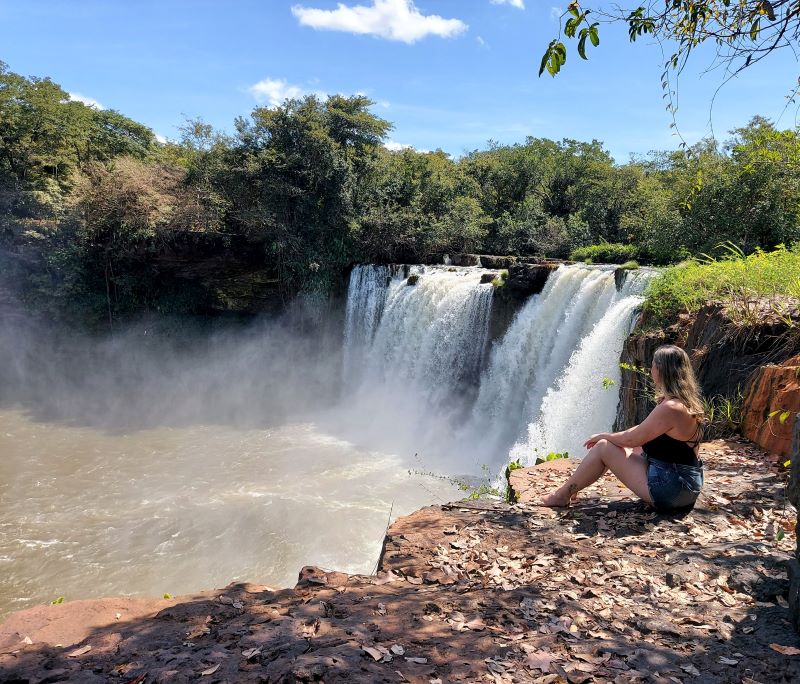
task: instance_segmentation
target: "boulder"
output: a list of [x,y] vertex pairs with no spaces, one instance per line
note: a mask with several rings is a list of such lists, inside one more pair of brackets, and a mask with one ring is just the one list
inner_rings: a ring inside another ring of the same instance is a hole
[[481,262],[480,256],[475,254],[456,254],[450,257],[450,264],[456,266],[479,266]]
[[[756,443],[769,452],[783,457],[789,455],[792,447],[793,421],[785,419],[782,423],[779,417],[787,411],[795,413],[800,412],[800,356],[796,356],[780,364],[769,364],[758,369],[749,384],[743,403],[741,428],[743,436]],[[770,417],[774,411],[780,412]]]
[[511,265],[508,269],[509,275],[506,283],[509,288],[527,296],[540,293],[544,287],[550,273],[558,267],[558,263],[534,264],[519,263]]
[[513,264],[517,262],[517,258],[512,256],[480,255],[480,261],[482,266],[489,269],[508,269]]
[[488,284],[493,282],[497,278],[499,278],[499,273],[491,271],[481,274],[480,284]]

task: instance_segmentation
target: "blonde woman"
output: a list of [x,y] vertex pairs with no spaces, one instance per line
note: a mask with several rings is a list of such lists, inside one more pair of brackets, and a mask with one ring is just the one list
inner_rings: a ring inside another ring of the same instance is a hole
[[585,443],[589,451],[569,479],[558,489],[541,499],[540,504],[549,507],[567,507],[578,492],[598,480],[607,470],[611,470],[622,483],[644,501],[659,511],[675,511],[693,506],[703,485],[703,466],[697,455],[702,435],[704,413],[698,385],[687,354],[683,349],[671,345],[659,347],[654,354],[651,372],[656,389],[657,405],[642,423],[624,431],[612,433],[600,433],[590,436]]

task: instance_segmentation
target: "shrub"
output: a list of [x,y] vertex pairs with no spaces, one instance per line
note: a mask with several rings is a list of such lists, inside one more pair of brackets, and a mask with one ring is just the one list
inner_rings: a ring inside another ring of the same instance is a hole
[[622,264],[619,268],[622,270],[636,270],[640,268],[640,266],[638,262],[634,260],[630,260]]
[[637,258],[638,254],[638,248],[634,245],[628,245],[617,243],[605,243],[578,248],[572,251],[569,258],[574,261],[585,261],[590,260],[591,263],[602,263],[623,264]]

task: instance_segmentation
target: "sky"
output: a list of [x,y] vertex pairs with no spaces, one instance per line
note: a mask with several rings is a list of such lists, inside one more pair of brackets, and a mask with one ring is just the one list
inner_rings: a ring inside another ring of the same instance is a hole
[[[489,140],[507,144],[525,141],[526,136],[602,141],[619,164],[652,150],[675,149],[679,143],[659,85],[663,61],[662,48],[648,39],[630,44],[623,26],[601,26],[599,48],[589,48],[589,61],[581,60],[570,43],[567,62],[558,77],[537,76],[541,55],[558,30],[559,16],[567,3],[554,0],[25,0],[0,0],[0,57],[14,73],[51,78],[76,98],[118,111],[151,127],[161,138],[178,138],[186,118],[200,118],[223,131],[232,131],[235,117],[248,115],[256,106],[273,106],[289,96],[363,93],[374,100],[373,113],[394,123],[386,145],[444,150],[455,157],[486,146]],[[725,75],[718,70],[708,71],[714,52],[700,49],[678,82],[677,130],[689,145],[713,132],[721,140],[758,113],[789,129],[798,123],[797,105],[787,106],[786,97],[800,72],[794,54],[775,54],[720,88]]]

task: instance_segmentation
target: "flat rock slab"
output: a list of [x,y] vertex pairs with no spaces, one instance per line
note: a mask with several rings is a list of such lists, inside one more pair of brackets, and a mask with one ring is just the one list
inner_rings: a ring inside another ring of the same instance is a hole
[[574,463],[558,462],[516,473],[514,482],[524,482],[523,501],[514,505],[484,500],[429,507],[396,521],[389,529],[377,577],[353,576],[304,567],[295,588],[275,591],[259,585],[236,584],[222,590],[168,600],[108,599],[39,607],[12,615],[0,628],[0,681],[25,682],[297,682],[599,682],[800,682],[800,641],[788,622],[784,565],[792,552],[794,511],[783,499],[785,473],[749,444],[714,442],[703,446],[707,486],[696,510],[680,517],[658,515],[607,480],[594,485],[570,510],[539,509],[528,500],[561,481]]

